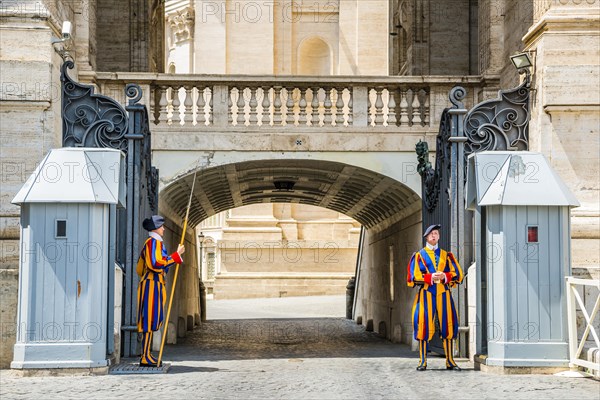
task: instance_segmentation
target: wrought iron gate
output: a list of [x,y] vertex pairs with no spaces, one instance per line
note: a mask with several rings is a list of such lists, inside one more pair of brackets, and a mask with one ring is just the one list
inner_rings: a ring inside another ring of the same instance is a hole
[[[523,83],[516,88],[499,92],[499,98],[482,102],[467,111],[462,103],[467,91],[458,85],[450,91],[449,97],[452,107],[445,109],[442,114],[439,131],[436,141],[436,151],[435,168],[429,161],[429,151],[427,143],[420,141],[416,146],[418,161],[418,171],[421,176],[422,186],[422,221],[423,231],[431,224],[441,224],[440,247],[453,251],[465,273],[467,268],[475,261],[474,229],[478,229],[479,222],[475,225],[473,212],[465,210],[464,190],[466,179],[467,157],[472,153],[488,150],[528,150],[530,75],[528,70],[519,70],[520,74],[526,73]],[[467,357],[468,339],[466,285],[460,285],[458,290],[453,295],[459,311],[459,352],[462,357]],[[485,271],[478,270],[478,285],[485,295]],[[436,351],[442,352],[441,341],[431,343]],[[482,327],[486,327],[486,321],[476,321]],[[485,335],[485,328],[477,330]]]
[[[122,352],[125,357],[139,354],[137,338],[137,300],[136,295],[139,279],[135,271],[138,254],[145,238],[141,223],[144,218],[157,212],[158,204],[158,170],[151,166],[151,140],[148,114],[146,106],[138,103],[142,96],[142,90],[138,85],[128,84],[125,90],[128,103],[124,108],[115,100],[106,96],[95,94],[93,86],[80,84],[71,79],[66,70],[74,68],[74,63],[69,60],[63,63],[61,70],[63,143],[63,147],[98,147],[119,149],[125,153],[126,199],[126,209],[121,209],[111,206],[111,243],[116,243],[116,248],[109,249],[109,254],[124,271],[122,330]],[[109,337],[114,328],[113,310],[114,306],[114,268],[109,268],[109,296],[107,331]],[[113,340],[107,340],[107,354],[111,354],[115,351]]]

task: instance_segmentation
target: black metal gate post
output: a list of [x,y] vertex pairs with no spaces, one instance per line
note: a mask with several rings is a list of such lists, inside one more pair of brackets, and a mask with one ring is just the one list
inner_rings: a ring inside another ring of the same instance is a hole
[[[115,233],[110,235],[116,239],[115,261],[124,267],[124,287],[122,325],[123,355],[127,357],[138,354],[136,319],[137,301],[136,296],[138,280],[135,270],[138,253],[144,239],[141,222],[144,217],[157,212],[158,204],[158,172],[151,164],[151,141],[147,108],[138,102],[142,97],[142,90],[138,85],[128,84],[124,90],[129,102],[125,108],[112,98],[94,93],[95,89],[90,85],[83,85],[71,79],[66,70],[74,68],[74,63],[70,60],[64,62],[61,68],[63,147],[94,147],[120,149],[126,156],[126,209],[116,209]],[[109,298],[114,298],[114,264],[109,267]],[[113,332],[112,315],[113,310],[109,309],[107,332]],[[106,350],[109,354],[113,348],[109,343]]]
[[125,291],[124,295],[125,307],[124,306],[125,316],[123,324],[124,357],[139,355],[137,325],[137,288],[140,279],[135,272],[139,252],[146,238],[145,232],[142,228],[142,222],[144,218],[157,213],[158,203],[157,193],[158,177],[158,171],[151,164],[151,135],[149,127],[149,119],[146,106],[138,103],[144,93],[138,85],[128,84],[125,89],[129,101],[126,109],[129,115],[129,123],[128,132],[125,136],[128,141],[128,175],[127,179],[128,187],[126,233],[127,242]]
[[[448,140],[451,145],[450,180],[449,184],[450,190],[450,224],[451,228],[450,241],[450,249],[457,258],[465,273],[472,260],[472,255],[467,253],[467,249],[465,245],[469,239],[471,229],[470,218],[471,212],[465,210],[464,188],[465,184],[465,173],[464,144],[467,140],[463,133],[463,126],[464,118],[467,112],[461,100],[467,95],[463,87],[456,87],[451,90],[449,97],[454,107],[447,111],[451,116],[451,133]],[[466,357],[468,353],[468,306],[466,284],[458,285],[458,290],[453,294],[458,308],[459,320],[458,350],[461,357]]]
[[[529,71],[524,69],[518,72],[526,75],[522,84],[512,89],[500,91],[498,99],[483,101],[467,112],[462,102],[466,95],[465,89],[457,85],[448,93],[452,107],[444,110],[441,117],[439,131],[436,141],[436,163],[433,169],[429,160],[427,142],[420,142],[415,146],[418,159],[418,169],[422,182],[422,220],[423,230],[431,224],[441,224],[440,247],[451,250],[456,256],[465,273],[477,258],[477,305],[478,321],[485,321],[485,284],[481,280],[485,275],[486,271],[481,270],[481,261],[485,254],[485,244],[477,239],[483,235],[480,228],[482,216],[478,214],[477,226],[474,226],[474,216],[472,212],[465,209],[464,191],[466,180],[467,157],[472,153],[488,150],[528,150],[530,75]],[[453,296],[457,303],[459,315],[459,356],[467,357],[469,340],[476,339],[478,348],[483,346],[486,326],[477,327],[477,338],[469,338],[467,291],[466,285],[461,285]],[[440,341],[435,337],[431,347],[438,352],[442,352]]]
[[[458,85],[450,91],[449,96],[452,107],[443,111],[436,143],[436,165],[434,170],[428,160],[428,147],[426,142],[419,142],[416,148],[419,161],[418,170],[422,178],[422,189],[423,197],[422,218],[423,232],[430,224],[441,224],[440,246],[453,252],[464,269],[467,262],[462,245],[465,240],[465,212],[464,207],[456,206],[464,204],[464,143],[467,139],[463,136],[463,126],[464,116],[468,113],[462,102],[466,94],[466,90]],[[458,307],[459,321],[459,351],[461,356],[465,356],[468,341],[465,337],[468,330],[466,325],[467,314],[466,290],[462,284],[453,296]],[[435,335],[429,346],[435,351],[443,354],[442,343]]]

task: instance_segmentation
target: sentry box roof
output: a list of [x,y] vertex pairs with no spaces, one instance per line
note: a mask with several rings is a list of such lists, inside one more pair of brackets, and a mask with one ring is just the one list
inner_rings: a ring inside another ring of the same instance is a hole
[[34,203],[100,203],[125,205],[124,158],[123,154],[120,150],[99,148],[59,148],[50,151],[25,183],[12,201],[13,204]]
[[473,210],[476,206],[507,205],[569,206],[574,207],[579,206],[579,202],[550,165],[542,153],[509,151],[485,151],[470,155],[468,159],[467,199],[467,208]]

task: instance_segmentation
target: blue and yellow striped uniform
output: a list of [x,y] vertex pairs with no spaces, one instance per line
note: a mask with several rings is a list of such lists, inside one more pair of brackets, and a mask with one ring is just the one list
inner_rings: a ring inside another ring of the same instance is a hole
[[163,242],[153,237],[149,237],[146,241],[140,255],[137,265],[137,273],[141,279],[138,288],[138,322],[137,326],[138,332],[148,332],[160,330],[164,317],[164,307],[166,300],[165,276],[170,266],[183,262],[177,251],[169,256]]
[[[453,254],[438,248],[435,251],[425,247],[413,255],[408,265],[407,278],[407,286],[412,287],[416,284],[421,285],[415,297],[412,310],[415,339],[428,341],[432,339],[435,332],[435,321],[436,313],[439,323],[441,339],[452,339],[457,337],[459,325],[457,311],[449,289],[462,282],[464,276],[461,268]],[[432,283],[432,274],[436,272],[443,272],[446,277],[446,283]]]

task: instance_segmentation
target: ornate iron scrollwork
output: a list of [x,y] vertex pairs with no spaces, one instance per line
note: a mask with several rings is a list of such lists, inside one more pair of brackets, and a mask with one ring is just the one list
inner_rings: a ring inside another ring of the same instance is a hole
[[94,94],[94,86],[80,84],[72,80],[66,70],[75,67],[72,61],[65,61],[61,67],[62,97],[63,141],[63,147],[91,147],[114,148],[127,152],[127,141],[125,137],[128,127],[128,116],[123,107],[113,99],[106,96]]
[[523,83],[514,89],[499,91],[499,98],[482,102],[469,111],[464,120],[464,133],[468,140],[465,143],[465,157],[472,153],[488,150],[528,150],[528,132],[530,115],[529,106],[530,84],[529,72],[525,71],[527,75]]

